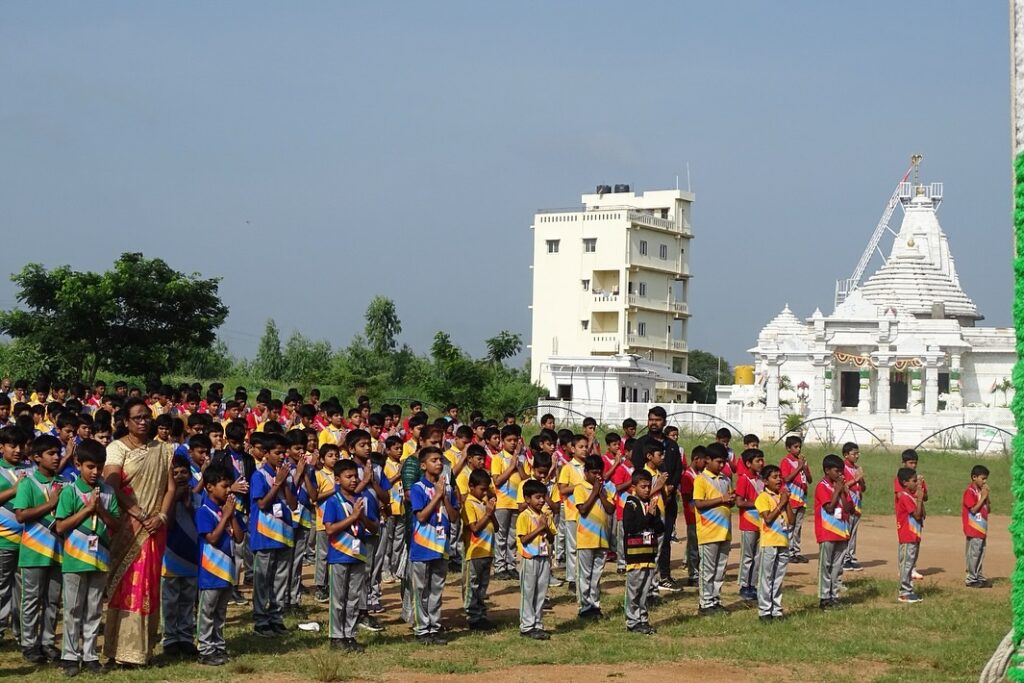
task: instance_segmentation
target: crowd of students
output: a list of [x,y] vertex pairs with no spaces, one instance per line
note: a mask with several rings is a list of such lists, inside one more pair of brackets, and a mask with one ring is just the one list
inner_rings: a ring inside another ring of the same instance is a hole
[[[307,398],[292,390],[280,401],[263,389],[251,405],[244,387],[224,401],[222,386],[152,387],[145,393],[122,382],[86,388],[19,382],[0,390],[0,638],[10,629],[29,662],[59,661],[67,675],[100,668],[96,646],[104,600],[110,596],[111,536],[124,524],[167,530],[160,538],[163,652],[215,666],[229,661],[223,628],[228,604],[249,605],[239,586],[252,582],[252,632],[268,639],[288,631],[283,617],[302,603],[304,565],[313,564],[312,599],[329,605],[329,646],[359,652],[358,630],[380,631],[383,587],[399,583],[403,616],[422,645],[444,645],[440,611],[448,574],[461,572],[463,604],[469,630],[491,630],[487,600],[492,580],[520,582],[519,631],[524,638],[548,640],[543,614],[551,608],[550,589],[568,584],[581,619],[602,618],[601,577],[612,568],[625,576],[624,627],[635,634],[653,634],[648,604],[684,587],[670,575],[678,505],[684,515],[686,584],[697,587],[699,615],[724,613],[721,595],[733,541],[733,509],[739,513],[739,598],[756,603],[762,622],[783,618],[783,584],[788,563],[803,563],[801,531],[805,514],[812,514],[819,553],[819,607],[839,607],[843,573],[860,571],[856,543],[866,482],[854,442],[823,458],[820,472],[812,472],[797,435],[785,438],[786,454],[778,465],[767,464],[756,435],[745,435],[739,456],[729,446],[733,434],[722,428],[712,443],[683,451],[662,407],[650,409],[646,435],[632,419],[598,441],[596,420],[586,419],[581,433],[556,429],[553,415],[541,416],[538,433],[526,442],[513,414],[498,421],[473,412],[464,425],[454,404],[432,421],[416,401],[405,418],[397,404],[372,407],[365,396],[350,410],[312,390]],[[112,476],[107,454],[134,425],[169,455],[167,505],[151,515],[134,511],[130,480]],[[913,583],[928,494],[915,451],[907,450],[894,482],[901,603],[919,602]],[[967,587],[988,587],[982,571],[989,508],[988,470],[978,464],[963,495],[962,518],[966,539]],[[56,647],[55,628],[62,607],[63,647]]]

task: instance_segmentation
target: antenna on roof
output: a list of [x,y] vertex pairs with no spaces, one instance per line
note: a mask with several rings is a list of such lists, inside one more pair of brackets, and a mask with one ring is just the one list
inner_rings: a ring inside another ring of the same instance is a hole
[[686,162],[687,182],[687,191],[689,192],[693,191],[691,190],[690,173],[690,169],[689,162]]
[[924,156],[918,153],[911,156],[911,160],[913,169],[914,177],[914,184],[916,187],[919,183],[919,167]]

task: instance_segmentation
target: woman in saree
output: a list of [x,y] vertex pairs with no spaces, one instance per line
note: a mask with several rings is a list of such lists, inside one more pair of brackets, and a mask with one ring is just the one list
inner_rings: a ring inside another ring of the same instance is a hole
[[119,504],[129,520],[111,540],[111,560],[106,593],[108,603],[105,624],[103,651],[115,664],[129,667],[147,664],[157,641],[159,621],[161,565],[166,543],[166,526],[173,501],[174,485],[171,475],[172,446],[150,438],[152,411],[141,398],[131,398],[121,408],[124,419],[121,438],[114,440],[107,448],[107,459],[103,474],[105,481],[117,492]]

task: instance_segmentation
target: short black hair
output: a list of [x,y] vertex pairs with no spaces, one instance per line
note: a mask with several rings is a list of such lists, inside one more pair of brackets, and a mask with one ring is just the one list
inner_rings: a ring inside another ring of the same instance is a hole
[[75,449],[74,457],[77,462],[82,463],[88,462],[93,463],[102,467],[106,461],[106,450],[104,446],[97,441],[90,439],[83,439]]
[[215,485],[222,481],[234,482],[234,478],[232,470],[225,464],[218,465],[212,464],[207,466],[203,473],[202,479],[204,487]]
[[597,470],[603,473],[604,467],[604,462],[601,456],[593,455],[588,455],[584,461],[584,471],[590,471]]
[[793,446],[793,445],[802,444],[803,440],[801,436],[795,435],[791,435],[786,437],[785,446],[787,450]]
[[347,433],[345,440],[346,448],[351,449],[361,440],[371,441],[370,433],[362,429],[353,429]]
[[491,476],[486,470],[482,469],[471,470],[468,480],[470,486],[490,485],[491,481]]
[[706,457],[710,460],[719,460],[728,461],[728,452],[724,445],[716,441],[709,444],[705,447]]
[[537,467],[550,469],[552,462],[551,454],[541,451],[534,453],[533,464],[534,469],[539,468]]
[[760,444],[760,440],[757,434],[749,433],[743,436],[743,443],[745,444],[756,443]]
[[920,460],[917,452],[915,449],[905,449],[901,454],[901,462],[908,462],[912,461],[916,462]]
[[837,454],[828,454],[823,458],[822,465],[823,472],[831,469],[843,469],[844,465],[843,461]]
[[525,499],[537,494],[547,495],[547,488],[541,482],[534,479],[526,479],[523,484],[523,495]]
[[855,450],[859,451],[859,447],[857,443],[850,441],[843,443],[841,452],[844,456],[851,452]]
[[716,439],[721,439],[723,438],[728,439],[732,439],[732,434],[730,429],[724,427],[717,430],[716,435]]
[[472,443],[467,446],[467,457],[481,457],[486,458],[487,454],[486,448],[482,445],[477,443]]
[[759,449],[751,449],[753,448],[744,450],[741,454],[741,459],[744,465],[749,465],[755,459],[759,457],[764,459],[764,453]]
[[902,486],[913,477],[917,476],[916,470],[909,468],[903,467],[898,470],[897,475],[897,479]]
[[208,435],[202,434],[198,434],[190,437],[188,441],[188,448],[190,449],[203,448],[208,450],[212,449],[212,442]]
[[989,476],[990,472],[988,468],[983,465],[978,464],[971,468],[971,477],[982,476]]
[[351,470],[357,471],[359,469],[353,460],[346,458],[342,458],[336,462],[333,468],[333,473],[335,477],[340,476],[344,471]]
[[31,442],[31,455],[40,455],[49,450],[55,449],[58,450],[62,447],[58,438],[49,434],[44,434],[37,437]]
[[653,482],[653,478],[650,473],[645,469],[639,469],[634,471],[631,478],[631,482],[634,487],[641,481]]
[[775,465],[766,465],[762,470],[760,474],[762,480],[766,480],[775,472],[781,472],[780,468]]

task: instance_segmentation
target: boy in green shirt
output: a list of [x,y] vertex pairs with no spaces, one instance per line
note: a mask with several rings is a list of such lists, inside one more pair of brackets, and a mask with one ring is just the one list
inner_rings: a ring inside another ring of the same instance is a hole
[[39,664],[60,659],[60,651],[55,646],[55,631],[61,586],[61,544],[54,528],[54,514],[62,484],[55,479],[60,459],[61,444],[55,436],[45,434],[34,439],[31,448],[31,456],[36,466],[36,471],[19,482],[13,503],[17,522],[23,526],[18,565],[22,581],[21,620],[21,645],[24,658],[31,663]]
[[63,565],[64,634],[61,661],[65,675],[74,676],[82,669],[95,673],[101,672],[96,646],[96,638],[100,628],[103,597],[109,563],[110,533],[117,531],[119,510],[115,493],[100,477],[107,456],[104,447],[95,440],[82,440],[75,450],[75,465],[79,470],[79,478],[61,490],[55,515],[57,532],[64,538]]

